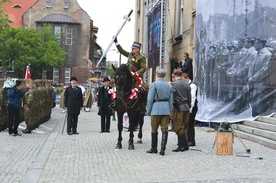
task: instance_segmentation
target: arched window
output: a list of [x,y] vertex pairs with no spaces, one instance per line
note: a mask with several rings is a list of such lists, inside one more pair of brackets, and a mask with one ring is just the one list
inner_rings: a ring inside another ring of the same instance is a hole
[[15,6],[12,7],[14,8],[23,8],[19,5],[15,5]]

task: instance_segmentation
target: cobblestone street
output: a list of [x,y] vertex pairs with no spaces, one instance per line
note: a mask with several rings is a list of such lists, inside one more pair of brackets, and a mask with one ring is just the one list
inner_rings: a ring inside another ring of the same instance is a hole
[[[216,136],[216,132],[207,132],[201,129],[201,127],[196,127],[196,141],[197,145],[188,151],[176,153],[171,151],[177,147],[177,136],[172,132],[169,133],[167,148],[164,157],[157,154],[149,154],[145,152],[150,149],[151,143],[150,118],[146,116],[143,131],[143,143],[139,144],[135,143],[135,150],[128,150],[128,137],[129,133],[124,128],[123,137],[123,149],[119,150],[115,150],[115,146],[117,142],[117,121],[111,121],[111,133],[100,133],[100,118],[97,114],[96,106],[94,105],[91,112],[86,112],[82,111],[79,117],[78,128],[79,135],[67,135],[66,130],[62,136],[63,121],[65,116],[58,107],[54,108],[51,120],[43,124],[37,129],[30,134],[24,134],[20,137],[9,136],[7,130],[0,132],[1,145],[0,170],[0,183],[17,183],[21,182],[28,183],[44,183],[48,182],[59,183],[69,183],[124,182],[210,182],[246,182],[250,183],[255,182],[276,182],[276,151],[253,142],[244,140],[245,144],[251,149],[251,153],[249,157],[240,157],[236,155],[248,155],[239,140],[235,136],[233,148],[234,150],[234,155],[226,156],[220,156],[216,155],[216,147],[212,148]],[[25,127],[25,123],[20,123],[20,131]],[[158,150],[160,150],[160,144],[161,132],[159,136]],[[138,132],[135,132],[135,140],[136,142]],[[256,159],[261,156],[263,160]]]

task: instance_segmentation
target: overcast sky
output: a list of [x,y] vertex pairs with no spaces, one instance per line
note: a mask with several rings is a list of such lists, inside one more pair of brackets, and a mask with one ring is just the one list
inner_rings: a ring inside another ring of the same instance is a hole
[[[86,11],[94,22],[94,26],[98,27],[99,29],[97,36],[97,43],[105,50],[111,41],[112,38],[124,22],[123,16],[128,14],[131,9],[135,10],[135,0],[78,0],[79,5]],[[131,17],[131,21],[126,23],[124,27],[120,33],[118,37],[119,42],[125,50],[131,50],[130,48],[134,40],[134,26],[135,16],[134,18],[135,13],[132,13]],[[119,61],[119,54],[114,44],[113,44],[110,50],[116,49],[116,51],[109,51],[107,55],[107,60],[112,61]],[[126,62],[126,58],[122,55],[122,63]]]

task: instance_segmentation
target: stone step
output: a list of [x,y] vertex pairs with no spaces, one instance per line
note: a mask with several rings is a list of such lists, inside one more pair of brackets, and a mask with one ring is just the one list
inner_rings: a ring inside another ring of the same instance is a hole
[[274,117],[265,117],[261,116],[263,117],[259,117],[254,121],[258,121],[262,122],[276,125],[276,117],[272,116]]
[[[276,141],[271,140],[266,138],[255,135],[250,134],[239,130],[236,130],[236,131],[241,138],[249,140],[260,144],[273,149],[276,149]],[[246,147],[250,149],[250,147]]]
[[276,132],[276,125],[268,123],[257,121],[244,121],[243,123],[244,125],[252,127],[261,129],[270,131],[275,132]]
[[237,130],[245,132],[250,134],[255,135],[273,140],[276,142],[276,133],[272,131],[265,130],[252,127],[241,124],[236,124],[235,127]]

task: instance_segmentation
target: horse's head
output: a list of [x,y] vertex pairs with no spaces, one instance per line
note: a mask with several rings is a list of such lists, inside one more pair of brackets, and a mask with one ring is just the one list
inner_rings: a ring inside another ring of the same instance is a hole
[[120,67],[116,68],[115,68],[113,64],[112,67],[115,72],[115,83],[117,92],[119,92],[121,91],[125,93],[130,91],[133,88],[134,84],[134,80],[132,75],[127,65],[126,64],[122,64]]

